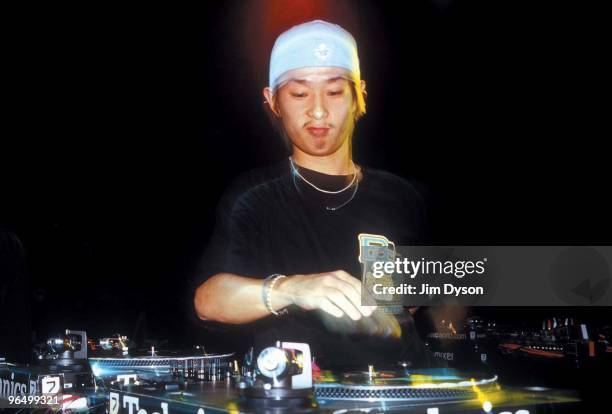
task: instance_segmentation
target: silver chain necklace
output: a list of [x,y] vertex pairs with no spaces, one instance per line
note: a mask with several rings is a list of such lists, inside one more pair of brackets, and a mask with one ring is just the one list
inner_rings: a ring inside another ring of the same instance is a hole
[[345,191],[351,187],[355,183],[357,176],[356,169],[354,163],[350,160],[353,166],[354,174],[353,178],[349,184],[341,190],[335,191],[331,191],[322,189],[313,184],[300,174],[295,165],[291,157],[289,157],[290,162],[293,172],[301,178],[305,182],[318,191],[323,193],[330,194],[338,194]]
[[346,201],[338,206],[332,207],[326,205],[326,210],[331,211],[335,211],[341,208],[347,204],[352,201],[356,194],[359,186],[359,182],[357,179],[357,174],[355,166],[351,159],[351,163],[353,164],[353,170],[355,171],[354,176],[351,182],[344,188],[338,191],[331,191],[322,189],[313,184],[300,174],[293,162],[292,157],[289,157],[291,167],[294,174],[294,185],[299,192],[295,178],[295,174],[316,190],[323,193],[330,194],[338,194],[345,191],[351,187],[355,183],[355,187],[353,192],[350,198]]

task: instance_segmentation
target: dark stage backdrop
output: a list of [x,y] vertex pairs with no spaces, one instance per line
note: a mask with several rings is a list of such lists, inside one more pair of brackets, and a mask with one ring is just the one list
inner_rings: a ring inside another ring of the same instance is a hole
[[182,9],[177,6],[51,7],[23,9],[7,15],[17,26],[8,38],[15,95],[11,95],[9,119],[17,127],[4,137],[10,147],[1,154],[5,166],[2,225],[19,236],[25,249],[33,326],[39,338],[66,328],[89,330],[95,336],[118,332],[137,337],[169,338],[179,343],[191,343],[195,329],[184,313],[188,305],[184,282],[209,238],[215,204],[228,182],[239,173],[286,156],[281,140],[273,134],[263,109],[261,91],[267,80],[267,61],[275,36],[291,25],[318,17],[339,23],[355,34],[359,47],[363,77],[368,83],[368,113],[357,127],[354,148],[358,162],[418,180],[427,192],[434,239],[441,244],[572,244],[611,244],[612,226],[609,177],[608,125],[609,45],[603,39],[610,8],[600,2],[572,2],[415,0],[403,2],[381,1],[239,1],[209,2],[197,9]]

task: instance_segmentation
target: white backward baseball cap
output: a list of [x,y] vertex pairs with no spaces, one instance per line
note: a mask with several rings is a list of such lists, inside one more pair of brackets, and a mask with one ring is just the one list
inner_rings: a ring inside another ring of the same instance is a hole
[[360,79],[360,69],[356,42],[352,35],[340,26],[320,20],[314,20],[293,27],[280,35],[273,46],[270,62],[269,79],[269,86],[273,94],[284,81],[283,75],[292,70],[308,67],[337,67],[345,69],[349,72],[352,80],[358,83]]

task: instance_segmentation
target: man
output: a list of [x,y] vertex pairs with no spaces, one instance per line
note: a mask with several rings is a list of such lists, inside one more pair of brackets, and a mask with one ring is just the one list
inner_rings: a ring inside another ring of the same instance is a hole
[[352,161],[351,143],[355,123],[365,112],[365,83],[361,78],[356,44],[351,34],[336,25],[318,20],[296,26],[279,36],[271,54],[269,86],[262,90],[266,103],[282,127],[283,136],[291,146],[291,156],[277,165],[249,172],[234,182],[219,204],[217,212],[217,225],[195,282],[194,308],[199,318],[208,322],[248,326],[255,334],[255,346],[262,347],[279,340],[309,343],[321,366],[358,365],[376,361],[392,362],[407,358],[407,350],[415,344],[401,334],[395,319],[373,306],[362,306],[358,238],[360,234],[380,235],[398,244],[417,244],[423,239],[424,208],[422,200],[410,183],[389,173],[359,166]]

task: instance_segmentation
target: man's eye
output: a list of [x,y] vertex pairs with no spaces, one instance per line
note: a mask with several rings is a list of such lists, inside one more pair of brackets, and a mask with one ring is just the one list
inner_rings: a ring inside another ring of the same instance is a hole
[[302,98],[307,96],[307,94],[305,93],[291,93],[291,96],[298,98]]
[[341,90],[339,91],[331,91],[327,93],[331,96],[341,95],[344,92]]

